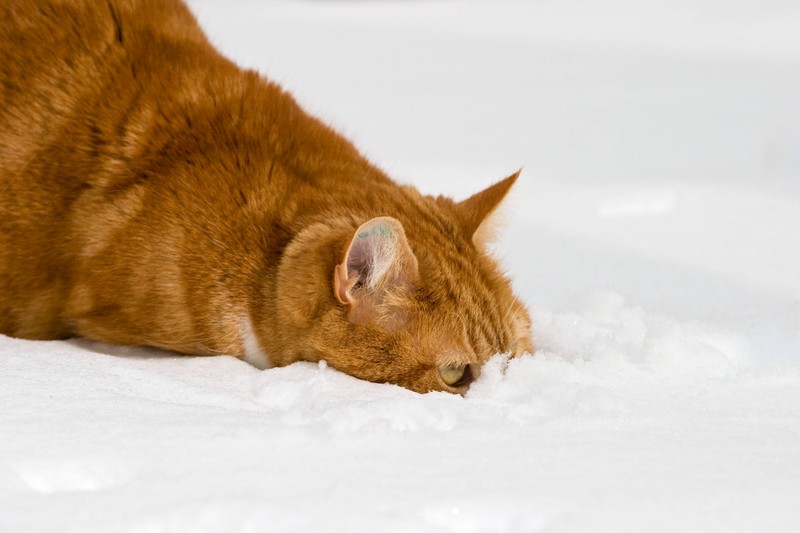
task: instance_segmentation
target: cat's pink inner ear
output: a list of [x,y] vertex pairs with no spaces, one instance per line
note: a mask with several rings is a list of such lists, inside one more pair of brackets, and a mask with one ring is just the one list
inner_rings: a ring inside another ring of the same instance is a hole
[[399,283],[416,278],[417,262],[408,244],[402,224],[396,219],[389,217],[376,217],[359,226],[350,242],[342,262],[336,266],[334,277],[334,289],[337,299],[344,304],[354,304],[354,290],[359,289],[374,291],[380,286]]
[[465,228],[468,233],[473,236],[473,241],[481,231],[481,226],[486,224],[492,214],[498,207],[516,181],[521,172],[521,169],[515,173],[482,191],[456,204],[458,210]]

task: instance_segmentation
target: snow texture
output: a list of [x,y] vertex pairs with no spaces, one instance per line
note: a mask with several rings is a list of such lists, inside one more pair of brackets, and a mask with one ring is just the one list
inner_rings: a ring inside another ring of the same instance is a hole
[[463,198],[525,165],[506,212],[508,221],[496,250],[532,311],[537,352],[533,357],[491,360],[465,398],[439,393],[419,395],[395,386],[364,383],[322,365],[303,364],[261,371],[231,357],[193,358],[84,341],[34,342],[0,337],[0,531],[59,532],[399,531],[440,532],[797,531],[800,525],[800,89],[800,7],[795,1],[725,2],[718,0],[563,2],[274,2],[197,0],[190,4],[214,42],[230,57],[283,83],[306,107],[337,127],[391,174],[428,192]]

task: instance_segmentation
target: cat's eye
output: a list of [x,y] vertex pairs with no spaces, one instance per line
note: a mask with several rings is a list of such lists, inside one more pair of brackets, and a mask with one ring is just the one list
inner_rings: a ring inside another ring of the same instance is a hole
[[439,375],[444,383],[449,386],[454,386],[463,378],[467,369],[467,365],[447,365],[438,368]]

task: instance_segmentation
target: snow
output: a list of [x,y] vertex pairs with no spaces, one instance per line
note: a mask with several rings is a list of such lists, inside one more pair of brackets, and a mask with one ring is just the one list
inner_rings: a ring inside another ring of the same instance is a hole
[[0,337],[0,531],[419,531],[423,532],[794,531],[800,524],[800,130],[800,7],[794,2],[650,1],[278,2],[197,0],[191,4],[215,44],[240,63],[260,70],[291,89],[305,106],[337,127],[391,174],[428,192],[464,197],[525,165],[506,212],[509,222],[496,249],[533,314],[536,356],[506,361],[501,355],[490,361],[466,397],[416,394],[394,386],[365,383],[321,365],[303,364],[263,372],[230,357],[194,358],[83,341],[35,342]]

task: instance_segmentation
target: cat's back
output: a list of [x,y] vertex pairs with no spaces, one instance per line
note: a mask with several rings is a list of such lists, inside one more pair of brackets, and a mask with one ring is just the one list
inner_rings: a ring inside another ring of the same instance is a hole
[[73,215],[76,200],[102,176],[121,166],[124,155],[120,152],[119,127],[159,89],[153,79],[170,80],[169,70],[208,54],[210,46],[187,8],[177,0],[5,0],[0,3],[0,296],[0,332],[37,337],[68,335],[66,328],[62,333],[58,318],[72,275],[68,258],[76,255],[71,228],[78,226]]
[[[0,5],[0,333],[31,338],[54,338],[86,333],[86,318],[108,317],[129,324],[141,322],[153,345],[153,330],[163,326],[162,314],[176,315],[188,305],[167,280],[157,297],[139,298],[149,280],[195,276],[198,280],[214,279],[209,271],[224,269],[224,257],[248,235],[247,253],[258,253],[258,246],[266,246],[275,256],[305,205],[283,198],[302,189],[331,203],[327,189],[336,190],[343,172],[360,176],[366,163],[349,143],[300,110],[290,95],[254,72],[242,70],[214,50],[184,4],[177,0],[8,0]],[[190,301],[208,301],[205,292]],[[172,336],[183,335],[181,328],[173,328]]]
[[[104,2],[93,0],[5,0],[0,6],[0,120],[19,134],[21,129],[13,127],[15,119],[45,117],[49,120],[70,117],[81,97],[105,89],[118,70],[135,63],[140,56],[148,53],[147,46],[156,48],[166,41],[193,41],[204,44],[204,36],[186,7],[179,0],[111,0]],[[50,122],[47,129],[54,130],[56,125]],[[151,54],[149,60],[158,59]]]
[[30,174],[29,162],[64,146],[79,147],[84,133],[93,127],[89,122],[97,117],[101,120],[122,112],[110,108],[129,105],[132,95],[142,90],[136,84],[160,65],[167,66],[175,63],[166,44],[173,43],[187,55],[185,43],[193,43],[204,52],[209,46],[189,10],[179,0],[109,0],[105,2],[94,0],[7,0],[0,3],[0,180],[23,179],[25,173]]

